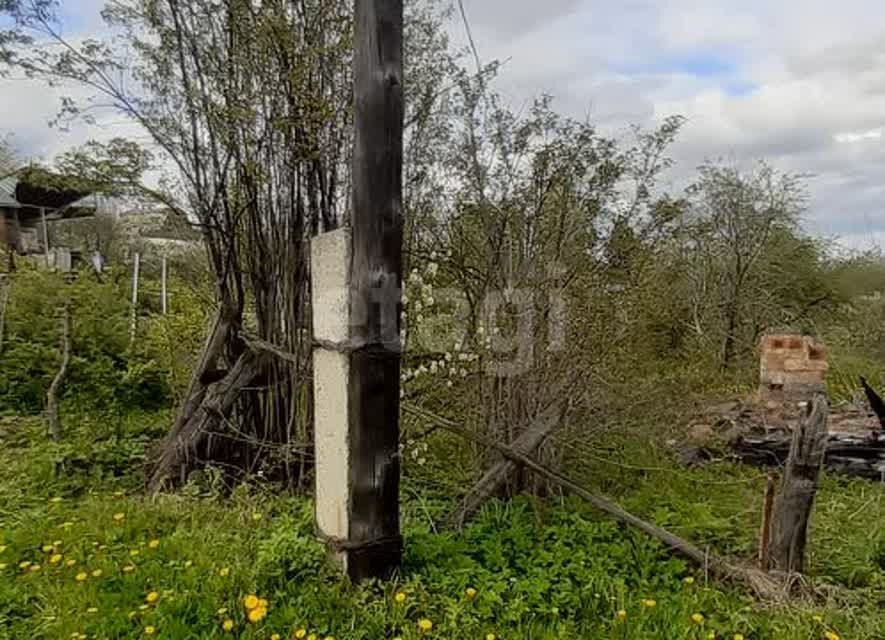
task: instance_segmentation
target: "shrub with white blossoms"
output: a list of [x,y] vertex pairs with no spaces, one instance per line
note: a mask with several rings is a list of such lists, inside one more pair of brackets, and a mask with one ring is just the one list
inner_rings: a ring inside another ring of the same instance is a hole
[[[401,374],[401,396],[410,395],[434,388],[452,388],[455,383],[479,372],[483,354],[491,351],[492,341],[488,331],[482,326],[477,327],[475,333],[475,344],[465,344],[461,338],[453,338],[450,349],[429,359],[420,359],[421,345],[408,338],[417,336],[416,327],[447,312],[439,308],[435,291],[440,270],[437,253],[432,252],[429,261],[421,268],[414,268],[408,273],[404,283],[402,322],[402,339],[406,349],[405,362],[419,360],[408,366],[404,365]],[[401,448],[404,458],[422,466],[426,462],[427,444],[422,442],[407,441]],[[410,332],[409,323],[416,323]]]

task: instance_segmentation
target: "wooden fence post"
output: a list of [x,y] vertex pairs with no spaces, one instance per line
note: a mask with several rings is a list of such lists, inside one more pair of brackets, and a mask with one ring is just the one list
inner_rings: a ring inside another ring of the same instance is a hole
[[46,416],[49,434],[53,440],[58,441],[61,437],[61,426],[58,411],[58,395],[67,373],[70,361],[71,351],[71,321],[70,300],[65,300],[62,311],[62,337],[61,341],[62,359],[59,369],[51,384],[47,393]]
[[772,569],[792,573],[801,573],[804,569],[808,525],[817,489],[819,475],[825,456],[828,434],[828,424],[829,410],[826,396],[818,393],[808,405],[794,432],[781,490],[776,503],[772,526],[770,562]]
[[5,319],[9,296],[9,291],[12,283],[11,274],[0,274],[0,354],[2,354],[5,340]]
[[763,502],[762,517],[758,554],[758,560],[759,568],[763,571],[768,571],[770,560],[770,544],[771,524],[776,486],[776,479],[774,474],[769,474],[767,481]]
[[163,315],[167,315],[167,258],[164,254],[162,258],[161,267],[161,309]]
[[50,268],[50,253],[49,240],[48,227],[46,217],[45,208],[41,207],[40,210],[42,226],[44,250],[45,267]]
[[140,264],[140,255],[137,251],[134,256],[132,283],[132,292],[130,316],[129,339],[129,346],[130,350],[134,347],[135,343],[137,327],[137,317],[138,295]]

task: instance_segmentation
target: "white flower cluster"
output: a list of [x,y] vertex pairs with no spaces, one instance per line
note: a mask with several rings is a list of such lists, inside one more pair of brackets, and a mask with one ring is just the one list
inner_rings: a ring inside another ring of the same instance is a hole
[[410,458],[419,465],[422,466],[427,463],[427,455],[429,448],[429,446],[426,441],[416,441],[409,439],[404,444],[400,443],[400,455],[407,459]]
[[[488,333],[482,325],[476,328],[476,345],[464,345],[460,340],[456,339],[451,350],[439,357],[412,368],[404,368],[401,374],[401,382],[406,383],[430,376],[446,377],[446,387],[452,387],[457,379],[467,377],[478,369],[478,363],[482,354],[491,351],[493,342],[490,334],[498,334],[497,328]],[[438,255],[434,252],[429,255],[431,259],[422,270],[412,269],[406,280],[403,298],[403,342],[406,343],[406,318],[413,318],[419,324],[425,320],[425,314],[431,313],[435,308],[434,287],[436,278],[439,273],[439,266],[436,260]]]

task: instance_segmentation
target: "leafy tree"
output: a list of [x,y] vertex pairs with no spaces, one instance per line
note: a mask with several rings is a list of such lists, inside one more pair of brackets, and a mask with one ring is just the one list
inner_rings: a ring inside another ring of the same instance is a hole
[[799,176],[781,173],[764,163],[759,163],[752,171],[745,173],[730,165],[708,164],[701,167],[698,181],[688,189],[690,205],[687,223],[687,239],[694,264],[693,275],[696,281],[695,304],[704,306],[696,315],[709,314],[716,318],[722,367],[732,366],[748,320],[748,306],[765,295],[764,258],[774,239],[796,233],[806,199],[803,184]]

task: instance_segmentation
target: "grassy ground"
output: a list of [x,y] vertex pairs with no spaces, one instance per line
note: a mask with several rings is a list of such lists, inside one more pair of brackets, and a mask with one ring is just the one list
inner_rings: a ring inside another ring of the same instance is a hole
[[[838,637],[869,640],[885,638],[885,491],[881,485],[825,478],[813,522],[811,570],[816,580],[833,584],[817,597],[784,609],[758,605],[734,587],[707,583],[702,571],[669,557],[659,545],[601,518],[577,500],[519,501],[491,504],[462,535],[434,532],[430,523],[442,504],[422,498],[421,483],[409,478],[404,509],[406,552],[403,574],[395,584],[352,587],[341,581],[325,561],[323,548],[312,537],[310,501],[279,496],[271,486],[253,484],[224,497],[214,490],[211,473],[176,495],[149,501],[140,496],[139,460],[145,440],[162,431],[166,416],[147,415],[73,422],[64,445],[48,445],[38,421],[8,418],[0,426],[0,638],[307,638],[344,640],[398,638],[552,639],[556,638],[810,640]],[[687,473],[650,456],[642,468],[599,469],[606,491],[645,516],[718,551],[749,556],[755,539],[761,482],[757,470],[725,464]]]

